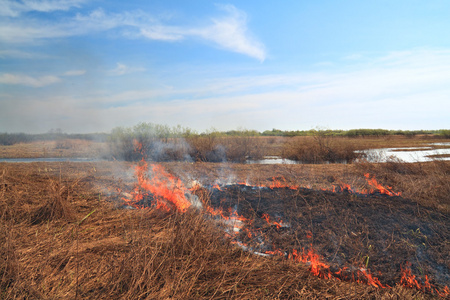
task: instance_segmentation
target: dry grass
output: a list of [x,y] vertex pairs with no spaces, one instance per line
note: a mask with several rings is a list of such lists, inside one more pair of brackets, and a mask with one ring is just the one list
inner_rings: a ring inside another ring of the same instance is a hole
[[173,213],[169,214],[154,210],[118,210],[114,204],[118,197],[113,193],[109,196],[102,195],[93,183],[99,184],[106,188],[116,187],[119,183],[111,175],[111,165],[96,168],[89,164],[72,165],[62,171],[55,167],[43,173],[43,166],[38,164],[0,164],[0,299],[32,298],[37,299],[65,299],[69,298],[90,299],[304,299],[424,299],[431,297],[417,291],[400,287],[389,289],[377,289],[364,285],[334,280],[324,280],[311,276],[307,266],[276,258],[270,259],[253,255],[229,244],[218,231],[213,223],[194,210],[184,214]]
[[359,150],[352,140],[348,139],[329,137],[324,137],[319,136],[315,137],[305,137],[292,139],[292,140],[284,145],[281,157],[306,163],[311,163],[315,164],[327,162],[330,163],[343,162],[350,163],[354,160],[359,157],[359,154],[354,151]]
[[103,143],[85,140],[67,139],[68,140],[50,141],[39,141],[27,143],[21,143],[7,146],[3,145],[0,145],[0,158],[26,158],[49,157],[99,157],[105,153],[105,143]]
[[199,136],[188,138],[187,141],[191,147],[190,155],[194,161],[211,162],[223,162],[227,161],[232,162],[244,162],[248,159],[261,159],[265,154],[265,143],[266,139],[262,139],[257,137],[248,136],[236,137],[222,137],[211,135],[207,136]]
[[412,199],[425,206],[436,208],[445,213],[450,213],[450,161],[436,161],[424,163],[403,163],[395,160],[385,163],[364,163],[356,164],[356,169],[362,172],[368,172],[376,175],[382,184],[392,186],[396,191],[400,191],[404,197]]

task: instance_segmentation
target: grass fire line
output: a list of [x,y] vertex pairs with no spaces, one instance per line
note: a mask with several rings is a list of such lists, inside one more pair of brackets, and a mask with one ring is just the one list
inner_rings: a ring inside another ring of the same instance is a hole
[[[271,243],[260,229],[253,226],[254,221],[238,214],[237,208],[230,208],[226,211],[220,207],[213,207],[203,201],[202,205],[193,195],[197,190],[203,187],[198,183],[188,190],[181,180],[168,173],[161,165],[155,164],[149,165],[143,157],[141,162],[135,166],[135,175],[137,179],[134,190],[130,192],[131,198],[123,197],[126,205],[138,209],[148,209],[153,208],[167,212],[185,213],[188,209],[195,207],[209,218],[217,220],[224,232],[224,237],[234,244],[246,251],[250,251],[257,255],[268,256],[281,256],[293,261],[309,265],[312,274],[321,278],[360,282],[378,288],[392,288],[388,284],[384,284],[367,269],[368,257],[365,265],[354,270],[345,267],[337,269],[331,267],[322,256],[315,251],[313,245],[313,234],[307,230],[305,234],[311,241],[309,248],[285,250],[277,248],[258,252],[257,248],[263,248]],[[408,261],[401,269],[402,273],[400,282],[397,284],[445,297],[450,295],[448,286],[438,288],[430,283],[427,275],[424,282],[411,273],[410,265]],[[402,195],[393,191],[391,187],[384,187],[376,181],[375,177],[366,173],[364,176],[371,189],[354,189],[345,183],[333,188],[330,192],[345,192],[357,194],[372,194],[377,193],[389,196],[398,196]],[[274,178],[270,186],[258,185],[253,186],[246,183],[238,183],[238,185],[255,189],[273,189],[288,188],[292,190],[297,190],[301,187],[287,184],[284,178]],[[271,219],[268,213],[263,213],[261,219],[265,220],[268,226],[273,226],[278,230],[290,226],[280,218],[276,221]],[[246,235],[254,245],[250,245],[240,240],[240,233],[244,229]],[[216,184],[209,188],[211,192],[222,191],[227,187]]]

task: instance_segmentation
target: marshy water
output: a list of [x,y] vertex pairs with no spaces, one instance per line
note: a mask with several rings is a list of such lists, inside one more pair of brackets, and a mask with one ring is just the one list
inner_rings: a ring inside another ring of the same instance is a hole
[[[426,162],[436,160],[450,160],[450,143],[434,143],[421,147],[386,148],[370,149],[358,151],[359,153],[363,153],[366,161],[377,163],[381,163],[394,160],[399,160],[406,163],[421,162]],[[46,162],[96,162],[105,161],[104,159],[96,158],[73,158],[51,157],[46,157],[44,158],[0,158],[0,162],[17,163]],[[300,164],[303,162],[283,158],[279,156],[266,156],[260,160],[247,160],[246,163],[251,164]],[[448,147],[446,148],[435,148],[436,146],[441,147]],[[341,163],[346,163],[346,161],[342,161]],[[447,155],[446,157],[442,155]]]
[[403,162],[411,163],[416,162],[426,162],[436,160],[450,160],[449,156],[446,157],[442,155],[450,155],[450,148],[439,148],[437,149],[432,146],[450,146],[450,143],[433,143],[428,146],[420,147],[389,148],[371,149],[360,151],[366,155],[366,160],[370,162],[386,162],[392,160],[400,160]]
[[[356,151],[364,154],[364,159],[369,162],[378,163],[389,162],[387,161],[398,160],[408,163],[420,162],[424,162],[436,160],[450,160],[450,157],[444,157],[441,155],[450,155],[450,148],[450,143],[432,143],[427,146],[419,147],[386,148],[371,149]],[[247,163],[252,164],[297,164],[303,162],[282,158],[278,156],[267,156],[260,160],[247,160]],[[449,147],[449,148],[442,148],[436,149],[435,146],[440,146]],[[347,163],[344,161],[340,163]]]

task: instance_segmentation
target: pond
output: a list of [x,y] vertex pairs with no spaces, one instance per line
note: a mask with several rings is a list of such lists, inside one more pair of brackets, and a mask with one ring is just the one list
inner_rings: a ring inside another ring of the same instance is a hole
[[[450,143],[434,143],[427,146],[419,147],[389,148],[370,149],[358,151],[357,152],[365,154],[365,159],[370,162],[379,163],[386,162],[392,160],[400,160],[407,163],[420,162],[424,162],[436,160],[450,160],[450,157],[432,157],[435,155],[450,155],[450,148],[444,148],[436,149],[432,146],[450,146]],[[287,159],[285,159],[278,156],[266,156],[260,160],[247,160],[246,163],[251,164],[300,164],[303,162]],[[340,163],[346,163],[345,161]]]
[[400,160],[404,162],[410,163],[417,162],[426,162],[436,160],[450,160],[450,157],[432,157],[438,155],[450,155],[450,148],[445,148],[435,149],[431,146],[450,146],[450,143],[433,143],[428,146],[420,147],[389,148],[371,149],[359,151],[365,154],[367,161],[372,162],[386,162],[392,160]]
[[298,161],[287,159],[282,158],[278,156],[265,156],[263,159],[259,160],[247,160],[246,163],[249,164],[295,164],[299,163]]

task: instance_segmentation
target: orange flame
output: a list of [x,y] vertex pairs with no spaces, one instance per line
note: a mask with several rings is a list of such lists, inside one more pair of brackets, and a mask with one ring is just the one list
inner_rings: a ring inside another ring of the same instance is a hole
[[[392,187],[387,186],[386,188],[379,184],[374,177],[370,178],[370,174],[368,173],[364,174],[368,184],[375,188],[376,188],[376,190],[382,194],[386,194],[390,196],[400,196],[401,194],[401,192],[396,193],[392,191]],[[373,188],[370,192],[371,193],[375,192],[374,191]]]
[[296,249],[293,250],[292,255],[292,259],[299,262],[306,263],[310,263],[310,270],[312,274],[316,276],[321,278],[328,279],[332,278],[332,275],[330,271],[330,266],[324,263],[322,257],[314,251],[311,244],[310,248],[306,253],[304,248],[300,255]]
[[147,162],[143,159],[135,168],[135,172],[138,182],[133,194],[135,202],[137,202],[143,199],[142,191],[150,192],[156,201],[156,207],[169,211],[171,207],[175,207],[179,212],[184,212],[192,205],[186,198],[185,194],[187,190],[181,181],[167,172],[159,165],[150,165],[152,177],[147,176],[147,172],[149,167]]
[[272,221],[270,221],[270,216],[268,214],[264,213],[263,212],[262,217],[265,221],[266,219],[266,222],[270,225],[275,225],[279,230],[282,226],[283,228],[283,222],[281,219],[280,222]]
[[444,287],[442,291],[441,291],[429,282],[429,279],[427,275],[425,275],[425,279],[423,284],[419,282],[416,278],[416,276],[412,274],[411,269],[411,263],[407,262],[405,268],[401,267],[402,273],[400,284],[407,287],[414,288],[421,290],[424,292],[429,291],[432,293],[436,292],[435,293],[442,297],[446,297],[450,296],[450,290],[447,285]]
[[[293,185],[289,185],[286,180],[283,176],[280,176],[278,180],[276,177],[272,177],[272,182],[268,187],[272,189],[277,188],[287,188],[294,189],[294,190],[299,188],[299,186]],[[283,183],[279,180],[281,179],[283,182]]]
[[358,271],[358,275],[359,275],[365,279],[365,281],[358,280],[357,282],[364,283],[368,283],[366,284],[371,285],[378,288],[386,288],[390,286],[384,286],[377,277],[375,277],[367,271],[365,269],[361,269],[359,270]]

